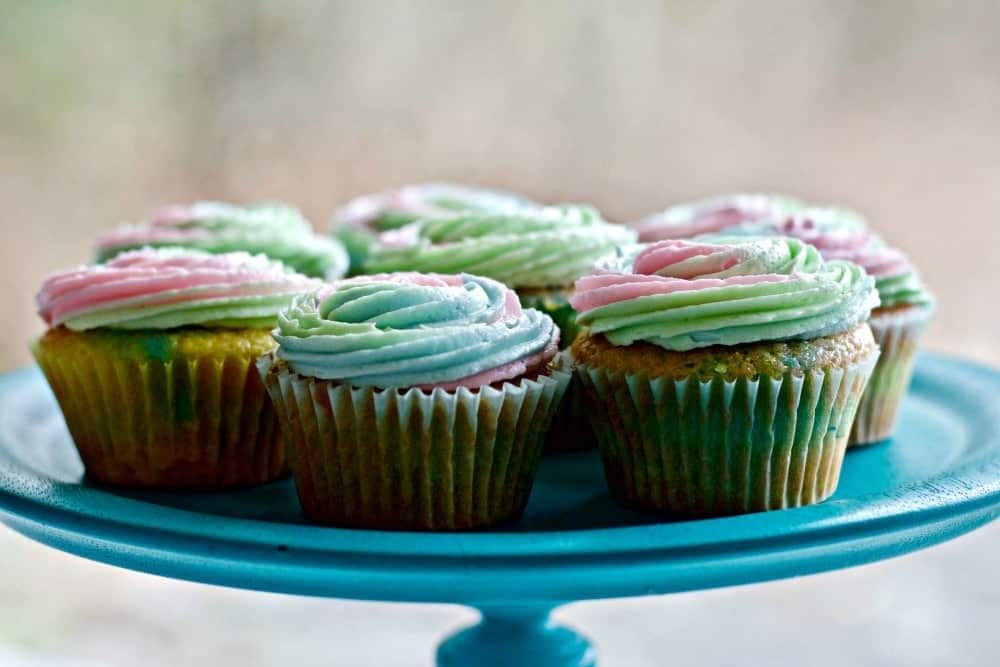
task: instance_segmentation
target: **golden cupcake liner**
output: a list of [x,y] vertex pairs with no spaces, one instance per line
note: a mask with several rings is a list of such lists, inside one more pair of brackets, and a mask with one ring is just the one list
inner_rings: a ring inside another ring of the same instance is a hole
[[525,508],[537,470],[546,433],[568,383],[570,374],[556,370],[549,375],[470,390],[463,387],[455,391],[358,387],[297,375],[270,354],[258,360],[259,371],[276,407],[291,457],[293,473],[304,514],[313,521],[340,526],[385,529],[451,531],[475,528],[519,517]]
[[612,497],[627,507],[686,515],[727,515],[795,507],[820,502],[832,494],[837,486],[847,441],[859,401],[878,356],[877,351],[862,362],[841,368],[729,381],[719,377],[703,382],[694,377],[678,380],[620,372],[578,364],[577,373],[585,390]]
[[77,333],[59,329],[40,338],[32,349],[55,395],[89,477],[102,483],[126,487],[215,489],[260,484],[287,475],[286,459],[276,416],[253,364],[262,350],[244,341],[229,353],[220,354],[216,348],[210,354],[169,353],[171,337],[184,334],[115,332],[113,340],[131,348],[155,340],[150,346],[155,358],[125,354],[100,333]]
[[881,348],[882,352],[860,404],[848,446],[869,444],[889,439],[895,428],[902,399],[910,385],[920,338],[931,313],[930,309],[922,307],[896,313],[873,314],[869,321],[876,342]]

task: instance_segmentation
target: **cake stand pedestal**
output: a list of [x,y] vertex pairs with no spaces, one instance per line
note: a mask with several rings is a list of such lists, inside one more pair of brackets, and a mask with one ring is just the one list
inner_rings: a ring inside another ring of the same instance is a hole
[[53,398],[34,367],[0,377],[0,519],[14,530],[50,546],[91,559],[159,575],[238,588],[334,598],[467,604],[483,611],[482,622],[447,639],[437,650],[438,665],[505,665],[565,667],[597,664],[596,651],[585,638],[548,620],[550,610],[569,601],[672,593],[780,579],[863,564],[908,553],[966,533],[998,517],[1000,504],[1000,372],[950,357],[922,356],[895,440],[849,452],[837,494],[826,503],[794,510],[716,519],[680,521],[620,509],[609,500],[597,456],[591,452],[545,459],[523,519],[488,531],[448,534],[349,530],[308,525],[302,520],[292,484],[287,480],[248,490],[220,493],[160,493],[110,490],[88,483]]

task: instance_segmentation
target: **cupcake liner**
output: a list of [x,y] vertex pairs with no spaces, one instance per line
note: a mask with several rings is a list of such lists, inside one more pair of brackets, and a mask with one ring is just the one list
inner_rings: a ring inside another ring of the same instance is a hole
[[930,309],[921,307],[893,313],[875,314],[868,320],[876,341],[883,351],[859,405],[856,420],[848,443],[849,447],[874,443],[888,439],[894,431],[902,399],[910,385],[919,341],[930,315]]
[[[564,397],[557,410],[547,437],[544,449],[545,454],[559,454],[576,452],[591,449],[596,446],[596,439],[590,423],[590,417],[585,397],[578,378],[572,376]],[[574,363],[571,351],[567,349],[560,353],[560,368],[572,375]]]
[[878,356],[876,351],[862,362],[845,367],[772,377],[728,381],[720,377],[703,382],[694,377],[678,380],[579,366],[576,371],[584,386],[612,497],[627,507],[689,515],[727,515],[795,507],[823,501],[836,490],[847,441],[857,406]]
[[519,517],[528,501],[548,428],[569,381],[569,373],[555,371],[550,375],[471,390],[462,387],[456,391],[359,387],[297,375],[270,354],[259,359],[258,368],[279,415],[303,512],[311,520],[325,524],[368,528],[418,530],[465,530]]
[[[127,487],[181,488],[222,488],[262,484],[287,474],[286,458],[275,414],[254,366],[256,351],[251,344],[230,353],[142,360],[116,353],[115,348],[81,334],[60,333],[61,340],[38,340],[32,350],[56,397],[89,477],[104,484]],[[134,341],[147,334],[135,333]]]

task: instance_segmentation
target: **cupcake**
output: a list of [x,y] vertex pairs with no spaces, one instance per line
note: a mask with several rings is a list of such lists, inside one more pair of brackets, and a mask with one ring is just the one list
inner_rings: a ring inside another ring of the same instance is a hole
[[[870,444],[888,439],[893,434],[902,398],[909,386],[921,335],[934,310],[933,298],[922,282],[915,268],[903,252],[889,245],[872,231],[860,215],[847,209],[807,204],[785,197],[739,195],[713,200],[714,207],[705,203],[674,207],[637,225],[646,240],[687,237],[710,232],[733,234],[776,234],[796,237],[817,247],[825,259],[847,260],[860,265],[875,278],[881,305],[872,312],[869,323],[882,353],[859,408],[849,445]],[[712,236],[698,236],[703,239],[712,240]]]
[[123,252],[144,247],[180,246],[212,253],[243,251],[253,254],[263,254],[302,274],[313,277],[333,279],[343,276],[348,269],[348,255],[342,244],[333,239],[315,234],[309,223],[296,208],[282,204],[260,204],[243,207],[221,202],[199,202],[189,205],[177,205],[164,208],[151,219],[139,224],[123,225],[100,237],[97,242],[97,261],[104,262]]
[[569,374],[553,367],[560,335],[551,318],[533,309],[522,309],[514,292],[492,280],[475,276],[399,273],[354,278],[297,298],[279,316],[276,351],[259,359],[258,367],[281,420],[302,508],[307,518],[320,523],[363,528],[419,530],[460,530],[476,528],[519,517],[528,501],[547,429],[569,381]]
[[823,260],[816,249],[795,239],[770,236],[724,245],[679,240],[659,242],[577,281],[572,301],[584,330],[572,347],[613,497],[627,507],[686,515],[727,515],[793,507],[820,502],[834,492],[858,403],[880,352],[865,321],[878,300],[873,279],[854,263]]
[[[422,219],[397,230],[381,234],[364,266],[366,272],[410,270],[446,273],[460,271],[491,277],[516,289],[523,304],[549,314],[560,327],[563,343],[568,346],[578,333],[574,311],[568,300],[574,279],[588,273],[598,260],[615,252],[618,246],[635,243],[635,233],[625,227],[605,222],[594,209],[583,205],[540,208],[526,208],[500,213],[468,212]],[[593,447],[594,442],[575,387],[571,386],[546,451],[567,452]]]
[[275,413],[254,366],[257,358],[275,347],[270,334],[278,312],[296,294],[320,285],[267,258],[240,252],[215,255],[186,249],[166,248],[125,252],[103,265],[85,266],[48,277],[36,298],[40,315],[50,327],[31,348],[57,399],[89,477],[105,484],[130,487],[215,489],[264,483],[288,473]]
[[395,190],[361,196],[350,201],[334,215],[332,234],[344,243],[350,255],[352,268],[356,274],[363,264],[371,246],[381,232],[397,229],[418,219],[452,214],[463,211],[490,212],[500,212],[541,206],[519,195],[498,190],[447,183],[428,183],[408,186]]

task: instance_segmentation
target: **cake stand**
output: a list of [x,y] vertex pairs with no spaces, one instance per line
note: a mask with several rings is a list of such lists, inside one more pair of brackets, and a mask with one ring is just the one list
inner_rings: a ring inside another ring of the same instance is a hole
[[800,509],[710,520],[678,521],[619,509],[609,500],[597,456],[591,453],[546,458],[523,520],[494,530],[459,534],[430,534],[326,528],[304,524],[290,480],[238,492],[186,494],[112,491],[88,483],[50,391],[36,368],[0,376],[0,519],[12,528],[47,545],[91,559],[159,575],[238,588],[335,598],[467,604],[482,610],[482,622],[444,641],[437,653],[438,665],[508,665],[562,667],[596,664],[596,652],[585,638],[548,620],[550,610],[569,601],[690,591],[805,575],[898,556],[963,534],[996,518],[1000,510],[1000,372],[948,357],[922,356],[895,440],[849,452],[837,495],[825,503]]

